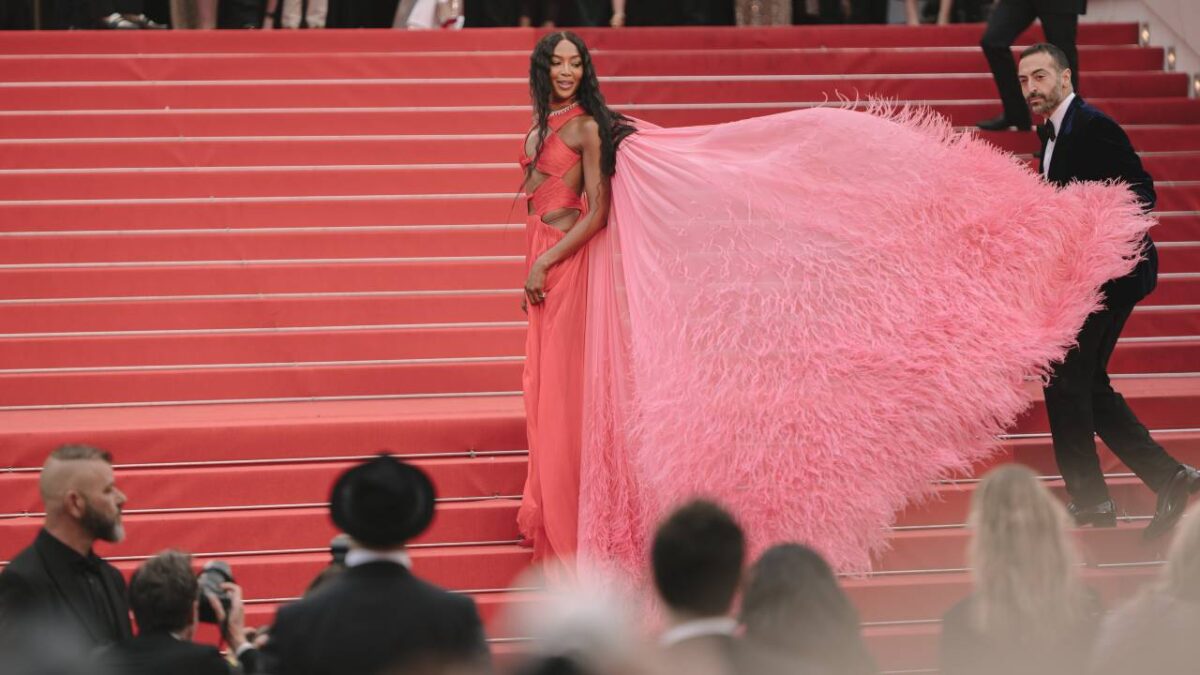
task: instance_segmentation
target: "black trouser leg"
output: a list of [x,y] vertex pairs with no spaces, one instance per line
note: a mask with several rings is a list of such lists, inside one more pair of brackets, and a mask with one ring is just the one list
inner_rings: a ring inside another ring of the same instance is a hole
[[1131,469],[1151,490],[1158,492],[1180,468],[1180,463],[1152,438],[1149,432],[1130,408],[1122,395],[1112,389],[1107,372],[1107,365],[1124,325],[1134,308],[1130,306],[1112,309],[1113,319],[1101,339],[1100,350],[1100,366],[1096,371],[1093,389],[1093,412],[1096,431],[1100,437],[1119,459]]
[[1109,496],[1096,450],[1094,432],[1093,387],[1100,364],[1101,345],[1113,321],[1113,314],[1105,309],[1088,316],[1078,336],[1078,344],[1070,351],[1062,362],[1055,365],[1050,381],[1044,390],[1044,394],[1056,461],[1071,499],[1077,506],[1088,507],[1105,501]]
[[86,13],[86,25],[83,27],[93,28],[96,20],[110,15],[117,11],[114,0],[87,0],[84,5]]
[[1072,72],[1072,83],[1077,94],[1079,90],[1079,80],[1078,53],[1076,43],[1078,20],[1078,15],[1073,13],[1065,14],[1043,13],[1039,15],[1047,42],[1060,48],[1065,52]]
[[993,10],[980,44],[989,64],[1003,105],[1004,115],[1009,124],[1024,127],[1031,125],[1031,116],[1020,87],[1016,66],[1011,50],[1012,45],[1021,32],[1031,25],[1037,15],[1031,0],[1000,0]]
[[517,25],[519,12],[517,0],[465,0],[464,4],[465,22],[466,27],[508,27]]

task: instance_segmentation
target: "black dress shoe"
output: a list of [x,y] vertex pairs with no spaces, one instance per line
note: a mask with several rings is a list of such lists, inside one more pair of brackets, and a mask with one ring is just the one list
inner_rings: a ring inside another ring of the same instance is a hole
[[1014,127],[1020,131],[1029,131],[1032,127],[1031,121],[1013,122],[1003,115],[997,117],[977,122],[976,126],[982,130],[995,131],[1003,131]]
[[1115,504],[1111,498],[1095,505],[1086,507],[1078,507],[1073,502],[1068,504],[1068,510],[1079,527],[1090,525],[1096,527],[1116,527],[1116,509]]
[[1190,466],[1182,465],[1177,471],[1158,492],[1155,514],[1143,533],[1144,540],[1152,540],[1160,537],[1172,529],[1182,516],[1187,506],[1189,495],[1200,488],[1200,473]]

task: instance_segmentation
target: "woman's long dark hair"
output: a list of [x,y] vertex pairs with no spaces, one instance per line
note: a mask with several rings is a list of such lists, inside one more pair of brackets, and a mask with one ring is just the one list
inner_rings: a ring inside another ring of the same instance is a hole
[[550,75],[551,61],[556,46],[563,40],[568,40],[576,46],[581,57],[583,72],[576,94],[579,104],[598,124],[601,143],[601,168],[604,176],[610,177],[615,173],[616,151],[621,141],[635,131],[628,118],[608,107],[600,91],[596,72],[587,47],[580,37],[569,31],[560,31],[548,34],[539,40],[532,53],[530,67],[530,93],[537,121],[538,136],[537,147],[529,171],[536,165],[549,129],[548,124],[552,86]]
[[875,665],[863,642],[857,613],[828,565],[820,555],[808,547],[797,544],[780,544],[766,551],[752,568],[742,602],[741,621],[746,628],[746,638],[751,644],[822,666],[832,673],[852,675],[875,673]]

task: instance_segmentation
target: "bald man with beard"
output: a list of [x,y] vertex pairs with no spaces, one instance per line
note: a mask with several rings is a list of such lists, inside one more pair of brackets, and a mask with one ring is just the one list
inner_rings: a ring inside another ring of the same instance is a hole
[[78,639],[94,648],[120,642],[132,637],[124,579],[115,568],[98,557],[91,548],[96,540],[119,542],[125,537],[120,515],[126,496],[115,486],[110,453],[85,445],[66,445],[55,450],[45,462],[40,478],[40,489],[45,511],[45,522],[33,543],[12,560],[0,575],[0,632],[9,633],[34,623],[48,622],[67,637]]

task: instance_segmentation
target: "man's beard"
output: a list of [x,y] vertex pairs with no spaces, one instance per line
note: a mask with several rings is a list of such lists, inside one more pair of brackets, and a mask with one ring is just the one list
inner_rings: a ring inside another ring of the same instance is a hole
[[88,500],[85,504],[85,510],[80,523],[94,538],[113,543],[118,543],[123,540],[125,533],[120,520],[120,513],[111,519],[95,509]]

